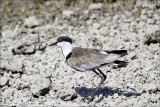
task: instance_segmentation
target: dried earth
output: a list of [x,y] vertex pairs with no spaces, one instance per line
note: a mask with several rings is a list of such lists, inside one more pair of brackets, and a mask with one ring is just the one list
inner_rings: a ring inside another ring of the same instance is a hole
[[[95,0],[90,1],[80,0],[74,1],[70,0],[66,1],[50,1],[46,0],[24,1],[6,1],[4,0],[0,2],[1,15],[0,32],[0,53],[0,103],[1,107],[10,106],[79,106],[153,106],[160,106],[160,22],[160,1],[156,0],[149,1],[145,0],[130,0],[126,1],[114,0]],[[129,62],[126,67],[105,66],[100,69],[106,74],[107,78],[103,85],[99,90],[94,101],[90,102],[84,99],[84,96],[94,91],[100,80],[96,74],[91,71],[85,72],[79,72],[72,69],[65,63],[65,59],[61,53],[61,49],[57,47],[49,47],[48,45],[56,41],[56,39],[64,34],[74,39],[75,46],[104,49],[104,50],[121,49],[125,49],[128,51],[128,55],[120,59]]]

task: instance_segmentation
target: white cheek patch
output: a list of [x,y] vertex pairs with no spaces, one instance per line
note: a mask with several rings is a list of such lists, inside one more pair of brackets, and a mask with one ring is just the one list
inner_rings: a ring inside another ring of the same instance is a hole
[[60,42],[56,44],[61,47],[63,55],[64,55],[66,58],[68,54],[72,51],[73,47],[71,43],[67,42]]
[[58,46],[63,46],[65,44],[62,42],[57,43]]

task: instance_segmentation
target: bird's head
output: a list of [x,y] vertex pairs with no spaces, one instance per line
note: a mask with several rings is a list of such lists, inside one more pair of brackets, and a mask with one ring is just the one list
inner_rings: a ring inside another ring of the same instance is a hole
[[66,36],[62,36],[58,38],[56,42],[49,45],[50,46],[56,45],[62,47],[66,46],[68,44],[72,45],[72,39]]

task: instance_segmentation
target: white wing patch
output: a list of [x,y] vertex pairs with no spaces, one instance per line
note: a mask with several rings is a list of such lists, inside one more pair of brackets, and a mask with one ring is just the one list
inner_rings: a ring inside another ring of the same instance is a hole
[[102,50],[98,52],[102,53],[100,54],[108,54],[108,53]]
[[102,50],[95,50],[94,52],[101,54],[105,54],[104,55],[108,54],[108,53]]

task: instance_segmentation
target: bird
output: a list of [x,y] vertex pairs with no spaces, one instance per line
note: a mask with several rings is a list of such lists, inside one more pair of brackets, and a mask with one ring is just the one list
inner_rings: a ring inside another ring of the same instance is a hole
[[105,65],[115,64],[120,66],[124,66],[126,65],[125,61],[116,60],[119,58],[124,56],[128,54],[127,50],[108,50],[96,49],[88,48],[74,47],[72,43],[72,39],[70,37],[66,36],[60,36],[56,41],[56,42],[50,44],[49,46],[53,46],[55,45],[60,46],[63,54],[65,58],[67,65],[68,65],[72,68],[78,71],[84,72],[87,71],[92,71],[98,75],[101,79],[101,81],[97,87],[95,89],[89,96],[91,96],[90,102],[91,100],[92,102],[94,98],[97,93],[98,90],[106,79],[106,75],[100,70],[100,66],[101,67]]

